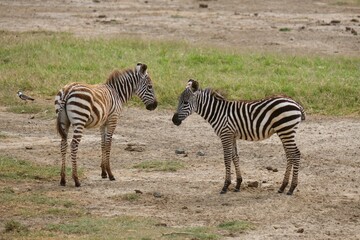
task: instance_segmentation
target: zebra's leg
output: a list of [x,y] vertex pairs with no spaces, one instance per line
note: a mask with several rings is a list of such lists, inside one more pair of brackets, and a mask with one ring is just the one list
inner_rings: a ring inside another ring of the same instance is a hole
[[65,168],[66,162],[66,153],[68,145],[67,140],[67,138],[62,138],[61,143],[61,155],[62,159],[61,170],[60,176],[61,176],[60,184],[61,186],[65,186],[66,185],[66,181],[65,179],[66,175],[65,171],[66,172]]
[[280,135],[280,138],[283,144],[284,149],[286,154],[287,161],[287,165],[282,185],[278,191],[280,193],[284,192],[285,189],[288,184],[291,170],[293,169],[293,177],[290,188],[287,194],[291,196],[293,192],[297,185],[298,177],[299,163],[300,157],[300,153],[296,145],[295,140],[295,133],[294,131],[289,134],[285,135]]
[[221,136],[221,140],[223,148],[224,154],[225,174],[225,180],[224,185],[220,193],[221,194],[225,194],[227,191],[231,183],[231,164],[233,153],[233,141],[231,136],[224,134]]
[[68,144],[67,140],[70,123],[67,118],[63,118],[62,120],[65,120],[59,125],[64,129],[62,129],[63,134],[60,147],[61,156],[62,160],[61,165],[61,171],[60,175],[61,177],[60,184],[61,186],[65,186],[66,184],[66,155]]
[[76,162],[78,147],[81,140],[82,135],[84,127],[84,126],[79,124],[79,125],[74,126],[74,129],[73,138],[71,142],[71,152],[72,170],[72,176],[74,180],[75,184],[76,187],[80,187],[81,184],[80,183],[78,178],[77,169],[77,164]]
[[298,184],[298,175],[300,163],[300,155],[301,155],[299,150],[298,149],[296,145],[294,145],[292,149],[291,155],[292,155],[293,168],[293,172],[292,179],[289,191],[288,190],[287,195],[292,195],[294,191]]
[[236,142],[236,138],[234,138],[233,143],[233,147],[232,154],[233,152],[232,158],[235,168],[236,173],[237,181],[234,192],[240,192],[240,187],[242,182],[241,171],[240,173],[239,158],[237,148]]
[[105,143],[106,133],[106,129],[105,125],[100,127],[101,135],[101,147],[102,151],[101,166],[101,174],[102,178],[107,178],[106,166],[105,165]]
[[117,116],[115,115],[110,117],[109,118],[105,129],[107,130],[104,133],[104,143],[102,146],[102,158],[104,162],[104,166],[108,175],[110,180],[114,182],[115,178],[112,173],[111,171],[110,164],[110,155],[111,149],[112,137],[114,133],[117,123]]

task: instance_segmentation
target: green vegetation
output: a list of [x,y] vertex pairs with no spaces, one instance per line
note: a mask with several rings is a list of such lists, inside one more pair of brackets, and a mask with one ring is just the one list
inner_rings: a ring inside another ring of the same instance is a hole
[[[0,180],[3,179],[30,180],[28,179],[37,180],[56,180],[56,181],[60,179],[60,166],[49,166],[36,164],[30,161],[20,160],[12,158],[5,156],[0,156]],[[69,167],[66,169],[67,175],[71,175],[71,168]],[[80,169],[79,173],[81,177],[82,172]]]
[[145,161],[138,164],[134,165],[134,168],[143,169],[141,170],[150,171],[157,171],[174,172],[183,168],[184,168],[184,166],[181,162],[175,161]]
[[231,221],[229,222],[225,222],[218,225],[218,227],[222,229],[227,230],[233,233],[242,233],[249,230],[253,229],[254,227],[252,224],[246,221]]
[[29,161],[20,160],[4,156],[0,156],[0,179],[20,179],[24,180],[31,179],[35,180],[38,179],[42,179],[53,180],[59,178],[60,166],[56,167],[52,166],[43,166],[37,165]]
[[[301,56],[249,53],[242,54],[235,52],[203,47],[197,47],[177,42],[143,41],[131,39],[80,39],[67,34],[44,32],[12,33],[8,32],[1,32],[0,43],[0,83],[2,87],[0,91],[0,105],[9,107],[9,111],[20,112],[47,112],[53,116],[53,98],[59,89],[67,83],[76,81],[94,84],[104,82],[112,70],[133,67],[138,62],[146,63],[153,80],[160,107],[165,108],[175,108],[178,96],[190,78],[198,80],[202,88],[210,87],[219,89],[231,99],[256,99],[275,94],[287,94],[302,103],[309,114],[338,115],[360,115],[360,101],[359,97],[360,87],[360,57],[335,57]],[[23,104],[17,97],[16,92],[20,89],[37,99],[34,103]],[[135,99],[129,104],[142,106],[139,100]]]

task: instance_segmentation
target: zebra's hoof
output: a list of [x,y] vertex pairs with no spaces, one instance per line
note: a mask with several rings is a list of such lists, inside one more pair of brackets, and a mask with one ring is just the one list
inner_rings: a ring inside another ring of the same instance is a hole
[[110,176],[112,177],[109,177],[110,181],[114,181],[117,180],[113,177],[115,176]]
[[228,192],[225,190],[223,190],[219,193],[222,194],[226,194]]
[[103,174],[100,176],[104,179],[107,178],[107,174]]
[[75,187],[80,187],[81,186],[80,182],[75,182]]
[[235,187],[234,192],[240,192],[240,189],[236,189]]
[[280,189],[279,188],[278,193],[283,193],[285,191]]
[[292,195],[294,193],[290,191],[286,193],[288,194],[286,195]]
[[60,182],[60,186],[66,186],[66,181],[61,180]]

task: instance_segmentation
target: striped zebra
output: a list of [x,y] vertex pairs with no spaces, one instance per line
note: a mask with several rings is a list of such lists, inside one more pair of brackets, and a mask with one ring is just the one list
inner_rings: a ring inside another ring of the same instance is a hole
[[147,72],[147,65],[139,63],[135,66],[135,70],[129,69],[121,71],[114,71],[109,77],[105,84],[93,85],[78,83],[71,83],[63,87],[58,93],[55,98],[55,108],[57,115],[56,125],[57,131],[61,137],[61,149],[62,161],[60,186],[66,186],[65,173],[66,150],[68,145],[67,140],[70,124],[73,128],[73,137],[70,145],[71,149],[72,172],[72,176],[75,182],[75,186],[79,187],[80,183],[78,178],[76,160],[78,148],[81,139],[85,128],[92,128],[99,127],[101,134],[101,151],[102,149],[101,174],[102,178],[107,178],[107,174],[110,180],[115,180],[110,168],[110,164],[109,160],[111,147],[112,137],[116,127],[118,118],[124,104],[135,94],[140,97],[148,110],[153,110],[157,107],[157,103],[151,79]]
[[223,97],[211,89],[199,90],[199,85],[197,81],[190,79],[186,88],[180,96],[177,111],[173,116],[172,120],[175,125],[180,125],[182,121],[194,111],[209,122],[221,140],[224,153],[224,160],[226,172],[224,185],[221,191],[222,194],[227,192],[228,188],[231,183],[231,161],[234,163],[236,172],[237,182],[235,188],[236,192],[240,191],[240,187],[242,180],[239,165],[239,157],[237,151],[236,139],[241,139],[251,141],[257,141],[265,139],[276,133],[281,140],[287,157],[287,166],[282,184],[278,192],[282,193],[288,184],[291,170],[293,170],[292,180],[290,188],[287,194],[291,196],[298,183],[298,176],[300,157],[300,152],[296,145],[295,139],[296,131],[300,122],[305,119],[305,114],[302,106],[290,98],[285,96],[275,96],[260,100],[252,101],[228,101]]

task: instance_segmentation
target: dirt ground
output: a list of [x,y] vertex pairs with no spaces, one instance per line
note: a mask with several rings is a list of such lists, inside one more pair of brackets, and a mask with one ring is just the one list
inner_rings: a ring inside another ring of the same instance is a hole
[[[111,159],[112,169],[117,181],[111,182],[100,178],[100,138],[98,130],[87,130],[80,145],[78,165],[85,170],[81,189],[76,189],[68,176],[68,184],[65,188],[49,183],[42,187],[51,189],[54,195],[70,192],[86,203],[90,213],[106,216],[119,215],[156,216],[169,226],[207,226],[230,220],[247,220],[256,224],[257,228],[239,236],[230,236],[226,239],[344,239],[360,239],[360,174],[360,118],[335,118],[310,116],[301,124],[297,138],[302,157],[298,188],[291,197],[276,192],[281,183],[286,163],[281,143],[276,136],[261,142],[239,142],[238,146],[244,183],[242,192],[219,195],[224,177],[223,155],[220,143],[209,124],[195,114],[190,117],[178,128],[170,122],[173,112],[169,110],[157,110],[150,112],[144,109],[125,108],[114,137]],[[72,32],[80,37],[95,37],[137,36],[142,39],[179,39],[196,44],[208,44],[241,51],[261,51],[338,56],[360,56],[360,42],[360,8],[329,1],[256,1],[218,0],[197,1],[193,0],[146,0],[140,1],[70,0],[55,1],[47,0],[0,0],[0,30],[20,31],[41,30]],[[40,163],[60,165],[59,138],[54,131],[54,119],[45,120],[36,116],[11,114],[0,108],[0,132],[8,137],[0,143],[0,153]],[[176,172],[146,172],[134,169],[133,165],[147,160],[176,161],[184,162],[186,168]],[[132,193],[135,189],[143,191],[141,201],[129,202],[119,200],[115,197],[125,193]],[[133,152],[124,150],[128,144],[140,145],[145,151]],[[261,184],[256,188],[247,187],[248,182],[257,181]],[[187,156],[175,154],[175,149],[184,148]],[[267,166],[277,168],[279,172],[267,171]],[[161,193],[162,198],[154,198],[153,192]],[[206,156],[198,156],[197,151],[203,151]],[[29,186],[16,186],[20,189]]]

